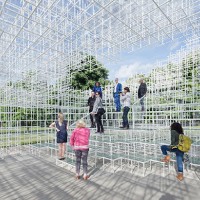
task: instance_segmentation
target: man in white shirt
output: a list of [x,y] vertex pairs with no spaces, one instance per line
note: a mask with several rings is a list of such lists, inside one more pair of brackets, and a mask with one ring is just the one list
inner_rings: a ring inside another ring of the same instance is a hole
[[130,89],[127,87],[124,88],[124,93],[121,93],[120,96],[121,102],[123,103],[123,107],[124,105],[122,120],[123,118],[123,125],[119,128],[129,129],[128,115],[129,109],[130,111],[131,98],[130,93]]

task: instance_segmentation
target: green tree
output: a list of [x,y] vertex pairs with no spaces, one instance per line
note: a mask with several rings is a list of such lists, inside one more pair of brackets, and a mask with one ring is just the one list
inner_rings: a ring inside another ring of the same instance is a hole
[[81,63],[81,67],[79,71],[75,70],[71,70],[70,74],[71,74],[72,79],[71,83],[74,88],[77,89],[86,90],[93,87],[95,82],[98,81],[101,83],[101,86],[104,86],[109,83],[108,76],[108,70],[99,62],[98,62],[94,56],[87,56]]

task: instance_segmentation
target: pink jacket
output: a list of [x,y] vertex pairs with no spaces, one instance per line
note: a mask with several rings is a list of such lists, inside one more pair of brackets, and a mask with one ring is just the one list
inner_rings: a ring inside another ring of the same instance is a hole
[[75,150],[82,150],[89,149],[89,144],[90,130],[87,128],[76,128],[72,133],[71,137],[70,138],[70,144],[73,148]]

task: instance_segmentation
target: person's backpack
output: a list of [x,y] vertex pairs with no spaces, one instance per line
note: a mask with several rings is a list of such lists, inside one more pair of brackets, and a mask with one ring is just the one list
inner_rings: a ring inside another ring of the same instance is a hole
[[183,152],[188,152],[190,149],[192,141],[191,140],[188,136],[181,134],[179,136],[179,140],[178,149]]

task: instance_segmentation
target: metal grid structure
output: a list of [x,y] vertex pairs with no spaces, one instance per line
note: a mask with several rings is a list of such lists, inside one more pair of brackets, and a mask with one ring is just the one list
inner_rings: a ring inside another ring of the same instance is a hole
[[[199,79],[200,75],[200,38],[195,37],[190,39],[189,43],[173,54],[170,54],[166,60],[157,61],[154,69],[150,71],[150,73],[146,75],[142,74],[135,75],[127,79],[127,80],[123,85],[123,87],[127,86],[130,88],[132,101],[132,108],[129,114],[129,121],[133,128],[137,128],[141,127],[144,128],[160,126],[169,127],[173,121],[178,121],[182,123],[182,125],[191,128],[198,127],[200,123],[199,119],[200,101],[200,83]],[[115,113],[114,110],[113,91],[114,83],[105,87],[105,92],[104,96],[107,113],[105,117],[105,124],[115,127],[119,127],[122,121],[122,113]],[[148,91],[144,98],[145,106],[145,112],[141,112],[141,108],[137,93],[138,93],[139,81],[142,78],[146,81]]]
[[[1,157],[9,153],[21,151],[23,146],[31,152],[39,155],[46,150],[50,151],[52,156],[58,151],[55,142],[55,132],[46,128],[56,117],[57,112],[61,111],[65,114],[70,125],[73,125],[76,120],[87,116],[88,110],[86,103],[88,96],[88,91],[76,91],[71,88],[71,72],[83,68],[82,61],[89,55],[93,55],[99,62],[114,62],[118,60],[120,52],[125,51],[131,52],[149,45],[160,45],[178,39],[190,44],[190,37],[199,38],[200,26],[200,2],[195,0],[93,0],[0,0],[0,132],[0,139]],[[152,160],[145,153],[152,152],[157,156],[158,138],[163,138],[159,142],[165,141],[164,134],[160,134],[153,138],[153,145],[148,132],[134,132],[122,134],[118,131],[108,130],[108,136],[95,136],[91,138],[91,157],[96,165],[97,159],[103,159],[103,167],[106,167],[107,160],[111,161],[112,170],[115,170],[115,164],[128,166],[141,165],[143,169],[151,165]],[[153,113],[155,115],[148,118],[150,111],[146,110],[144,117],[138,109],[137,103],[134,99],[135,104],[130,115],[134,124],[148,125],[163,124],[169,112],[164,110],[176,101],[169,102],[165,105],[161,102]],[[173,83],[172,71],[179,77],[180,66],[176,65],[169,70],[163,71],[156,69],[152,72],[152,76],[148,83],[152,92],[146,99],[146,109],[150,108],[160,97],[156,98],[162,88],[159,81],[168,74],[167,84],[172,82],[172,87],[178,83]],[[106,127],[118,127],[121,122],[121,113],[117,114],[113,112],[112,91],[112,86],[108,86],[105,95],[106,112],[104,123]],[[195,164],[199,162],[199,140],[195,139],[198,144],[191,149]],[[182,110],[187,104],[186,100],[180,109],[181,113],[178,117],[171,117],[165,125],[169,125],[172,119],[183,119],[184,114]],[[172,55],[168,60],[180,63],[183,56],[188,57],[184,50],[178,58]],[[194,110],[199,110],[196,104],[195,93],[192,89],[192,96],[191,114]],[[68,149],[68,162],[73,164],[74,154]],[[130,82],[135,96],[138,85]],[[192,47],[192,58],[196,58],[196,49]],[[186,81],[180,84],[186,88],[190,84]],[[169,95],[168,90],[162,93],[163,98]],[[195,122],[199,120],[190,117],[189,121]],[[191,78],[196,85],[196,75]],[[86,60],[91,65],[91,59]],[[190,63],[185,61],[186,67]],[[164,66],[161,62],[158,66]],[[181,98],[185,94],[179,94]]]
[[[200,75],[200,48],[199,46],[200,42],[199,38],[191,40],[190,44],[175,53],[170,55],[167,60],[157,62],[154,69],[147,75],[136,75],[132,77],[127,80],[126,85],[129,86],[132,92],[133,102],[137,103],[133,107],[133,125],[140,125],[144,123],[149,125],[151,124],[154,126],[158,125],[165,126],[169,127],[173,121],[179,121],[183,126],[192,128],[199,127],[200,123],[200,117],[199,113],[200,107],[200,83],[199,79]],[[139,101],[137,102],[137,92],[139,84],[138,81],[142,76],[147,84],[148,90],[147,94],[145,98],[145,112],[141,112],[141,108],[139,104]]]
[[[169,130],[163,129],[156,129],[154,130],[111,130],[104,135],[97,135],[92,132],[90,141],[89,164],[90,168],[100,168],[103,170],[107,170],[111,172],[116,172],[120,170],[127,170],[140,175],[144,176],[150,173],[156,173],[155,169],[156,170],[160,169],[160,175],[164,175],[169,174],[172,167],[176,161],[175,155],[172,152],[171,157],[171,162],[167,165],[161,161],[163,156],[161,153],[160,146],[163,144],[170,144],[170,134]],[[189,161],[184,163],[184,168],[188,170],[200,166],[200,159],[199,155],[200,149],[199,141],[200,137],[198,131],[193,130],[186,130],[186,134],[192,138],[193,143],[190,152],[188,153],[189,157]],[[68,147],[67,152],[67,158],[65,161],[61,161],[57,160],[56,162],[59,166],[74,170],[75,166],[75,162],[76,158],[74,153],[70,147]]]
[[87,55],[94,55],[99,60],[116,60],[118,53],[123,50],[132,51],[151,44],[162,44],[177,38],[182,38],[186,40],[193,35],[199,35],[199,14],[200,4],[198,0],[172,0],[174,1],[158,0],[139,1],[133,0],[76,0],[66,0],[1,0],[0,5],[0,17],[1,25],[0,30],[1,66],[1,85],[10,81],[21,80],[27,71],[31,70],[35,73],[40,85],[40,91],[47,86],[49,82],[58,80],[72,69],[79,69],[81,60]]

